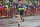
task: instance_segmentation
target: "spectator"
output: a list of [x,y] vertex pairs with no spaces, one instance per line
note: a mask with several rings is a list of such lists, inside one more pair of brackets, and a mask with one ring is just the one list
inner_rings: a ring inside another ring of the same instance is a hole
[[0,9],[1,15],[2,17],[3,6],[0,5]]
[[8,4],[6,4],[6,9],[4,10],[8,10]]

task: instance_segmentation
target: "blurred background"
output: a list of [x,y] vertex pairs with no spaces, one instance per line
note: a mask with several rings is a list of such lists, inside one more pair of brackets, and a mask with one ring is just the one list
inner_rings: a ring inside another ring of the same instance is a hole
[[18,27],[18,25],[17,25],[19,20],[18,19],[18,10],[19,4],[24,8],[24,12],[23,13],[25,22],[24,20],[24,22],[21,20],[20,19],[21,24],[20,22],[21,26],[19,27],[35,27],[33,26],[38,27],[40,27],[40,0],[0,0],[0,27],[9,27],[7,26],[12,27]]
[[[40,10],[40,0],[0,0],[0,9],[1,11],[0,11],[0,16],[7,16],[7,13],[10,14],[9,16],[11,15],[11,17],[14,16],[13,14],[15,13],[15,16],[18,15],[18,6],[20,4],[22,5],[22,7],[24,7],[25,8],[24,11],[26,11],[26,13],[24,12],[24,16],[26,14],[27,15],[28,13],[30,13],[31,16],[32,14],[34,15],[36,13],[37,14],[37,13],[40,14],[39,10]],[[36,7],[38,10],[36,10]],[[2,6],[2,9],[1,9]],[[4,15],[5,12],[5,15]],[[12,9],[14,9],[12,10]],[[7,11],[9,11],[7,12]],[[36,12],[36,11],[38,11]],[[28,7],[29,7],[29,8]],[[34,8],[35,8],[35,9]],[[3,10],[2,9],[3,9]],[[14,10],[14,11],[13,11]],[[29,11],[29,12],[28,11]],[[17,13],[17,14],[16,13]]]

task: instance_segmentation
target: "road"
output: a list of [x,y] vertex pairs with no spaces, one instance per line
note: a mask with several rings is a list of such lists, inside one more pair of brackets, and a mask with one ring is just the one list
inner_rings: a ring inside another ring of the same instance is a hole
[[[30,16],[24,17],[24,21],[25,20],[23,23],[21,19],[20,26],[21,27],[40,27],[40,15],[38,16]],[[14,18],[14,17],[10,19],[0,19],[0,27],[19,27],[17,26],[18,24],[18,18]]]

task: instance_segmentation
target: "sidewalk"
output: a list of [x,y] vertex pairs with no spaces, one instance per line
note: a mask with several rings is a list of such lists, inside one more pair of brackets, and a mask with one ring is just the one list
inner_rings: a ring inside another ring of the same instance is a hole
[[[22,22],[22,19],[20,24],[20,27],[40,27],[40,16],[28,16],[28,17],[24,17],[25,20],[24,22]],[[4,20],[5,26],[0,26],[0,27],[7,27],[8,26],[8,27],[18,27],[18,18],[12,18],[12,19],[9,19],[7,20],[7,19],[2,19],[2,20],[0,20],[0,22],[3,22]],[[8,20],[8,23],[7,23]],[[7,25],[8,24],[8,25]]]
[[[25,21],[20,23],[20,27],[40,27],[40,16],[28,16],[30,17],[25,17]],[[16,23],[16,26],[8,26],[11,27],[18,27]]]

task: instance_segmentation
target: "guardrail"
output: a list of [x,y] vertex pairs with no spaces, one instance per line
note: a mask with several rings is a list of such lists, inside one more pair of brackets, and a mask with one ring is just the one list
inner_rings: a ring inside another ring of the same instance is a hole
[[3,9],[3,11],[0,7],[0,16],[2,17],[3,16],[8,17],[6,16],[11,17],[12,17],[12,15],[14,12],[14,8],[9,9],[7,10]]
[[32,8],[34,9],[30,8],[29,12],[27,7],[26,11],[26,14],[29,15],[35,15],[36,13],[36,15],[40,14],[40,8]]
[[[13,9],[15,8],[8,9],[8,11],[4,9],[2,10],[0,7],[0,16],[7,16],[5,17],[9,16],[7,17],[12,17],[14,13],[15,16],[18,15],[18,9]],[[31,7],[28,13],[28,7],[26,10],[26,15],[33,15],[38,14],[36,15],[40,14],[40,8],[35,8],[31,9]],[[25,12],[24,13],[25,15]]]

